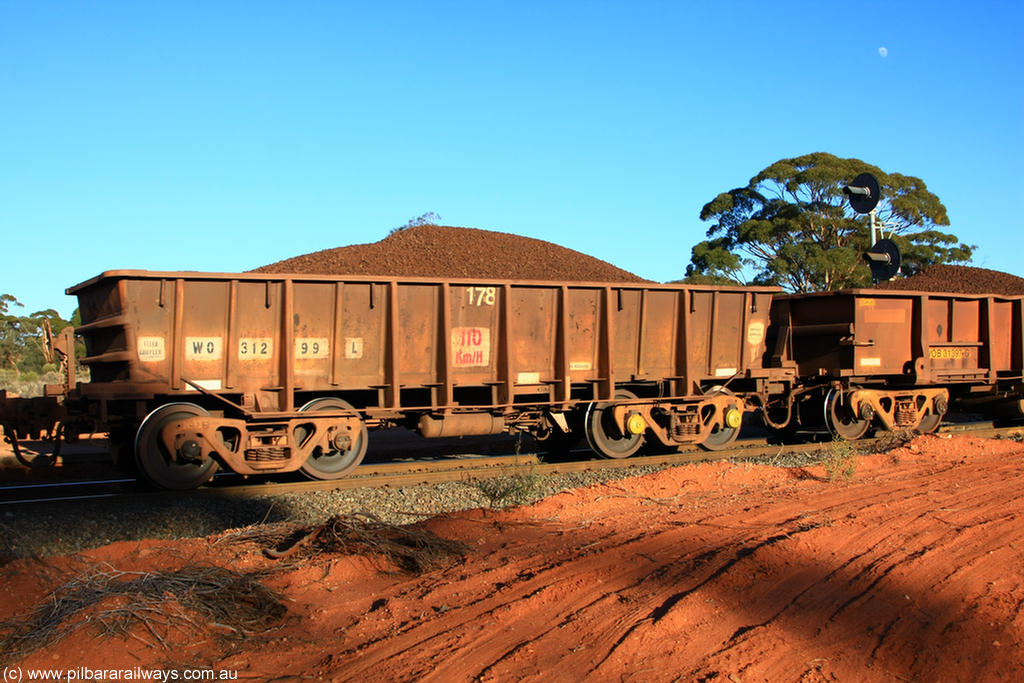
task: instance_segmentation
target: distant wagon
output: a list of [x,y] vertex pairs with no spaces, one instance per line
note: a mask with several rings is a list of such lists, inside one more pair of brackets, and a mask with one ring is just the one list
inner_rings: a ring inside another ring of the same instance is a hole
[[790,431],[798,427],[825,427],[839,438],[858,439],[873,427],[888,430],[936,431],[952,400],[965,410],[1018,417],[1024,413],[1022,377],[1024,370],[1024,297],[879,289],[854,289],[841,292],[778,296],[773,306],[767,366],[791,368],[797,378],[772,395],[766,407],[766,421],[775,428]]

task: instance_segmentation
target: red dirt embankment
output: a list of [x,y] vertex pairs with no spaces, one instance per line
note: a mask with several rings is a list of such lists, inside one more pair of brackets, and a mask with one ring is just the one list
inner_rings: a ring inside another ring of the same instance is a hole
[[430,225],[423,225],[400,230],[375,243],[345,246],[302,255],[258,268],[253,272],[280,273],[371,275],[447,278],[485,278],[489,280],[515,279],[522,280],[614,282],[644,282],[641,278],[601,260],[546,241],[505,233],[477,229]]
[[[417,576],[381,572],[369,559],[322,553],[261,580],[288,597],[288,618],[278,630],[225,645],[214,626],[203,639],[164,631],[167,650],[144,628],[103,643],[86,628],[18,662],[21,667],[201,666],[237,671],[240,679],[466,683],[471,681],[606,682],[766,682],[1022,681],[1024,674],[1024,448],[1019,443],[968,438],[922,437],[888,454],[860,457],[853,480],[830,483],[820,467],[785,469],[745,464],[704,464],[559,494],[532,506],[498,512],[476,510],[433,519],[422,526],[472,548],[463,563]],[[118,543],[53,563],[67,571],[86,562],[139,571],[210,562],[245,571],[272,567],[254,544],[231,545],[224,537],[176,543]],[[60,580],[27,560],[0,569],[0,618],[23,613]]]

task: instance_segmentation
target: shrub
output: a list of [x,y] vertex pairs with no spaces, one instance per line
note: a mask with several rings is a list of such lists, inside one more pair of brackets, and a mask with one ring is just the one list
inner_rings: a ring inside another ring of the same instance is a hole
[[537,473],[532,465],[527,469],[513,470],[502,476],[471,481],[466,483],[478,490],[484,497],[492,509],[502,509],[506,507],[528,503],[541,490],[544,479],[543,475]]
[[828,480],[833,482],[841,478],[847,480],[852,478],[856,470],[856,456],[858,452],[858,446],[853,442],[836,437],[822,458],[821,463],[825,469]]

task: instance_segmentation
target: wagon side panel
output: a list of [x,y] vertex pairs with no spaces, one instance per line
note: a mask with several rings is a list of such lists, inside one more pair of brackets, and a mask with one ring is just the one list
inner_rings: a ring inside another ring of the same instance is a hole
[[688,296],[688,302],[683,308],[685,340],[685,372],[693,392],[698,386],[725,384],[737,378],[764,375],[763,359],[772,292],[751,290],[692,290]]
[[888,297],[854,296],[853,335],[851,339],[841,341],[853,349],[852,367],[846,366],[842,368],[843,374],[900,376],[912,372],[915,355],[913,333],[920,325],[928,326],[928,321],[920,322],[921,310],[920,302],[910,297]]
[[306,282],[296,282],[293,287],[292,340],[293,375],[296,390],[319,390],[334,388],[338,383],[333,369],[344,341],[338,338],[335,317],[340,318],[339,290],[343,291],[344,283]]
[[649,379],[641,371],[639,365],[642,334],[641,322],[646,301],[646,290],[618,288],[615,292],[611,302],[614,309],[613,347],[613,372],[615,377],[624,380],[638,380]]
[[677,290],[645,290],[644,294],[637,352],[637,374],[642,379],[669,378],[677,376],[676,357],[676,346],[679,340],[678,335],[678,303],[684,294]]
[[397,358],[397,367],[401,384],[410,387],[421,387],[435,385],[438,381],[438,327],[440,315],[439,304],[440,285],[428,284],[403,284],[397,285],[397,329],[389,345],[394,344],[393,352]]
[[555,360],[556,356],[558,303],[556,289],[552,287],[512,287],[509,291],[510,301],[508,322],[509,338],[508,342],[509,370],[516,393],[541,392],[556,381]]
[[445,344],[452,385],[460,387],[476,387],[498,384],[499,345],[503,331],[501,320],[508,289],[491,284],[446,286],[448,290],[449,322],[447,331],[439,330]]
[[[230,359],[232,391],[244,393],[271,392],[280,390],[283,386],[282,356],[284,352],[282,297],[283,283],[269,281],[242,281],[238,283],[236,309],[233,328],[230,335],[226,335],[230,348],[226,348],[226,359]],[[205,304],[211,308],[226,309],[222,298]],[[189,297],[191,304],[189,318],[200,304],[199,300]],[[188,322],[188,327],[193,330],[198,323]],[[197,287],[193,293],[203,291]],[[189,341],[184,339],[187,349]],[[226,325],[222,325],[222,330],[226,330]]]
[[598,378],[600,374],[598,356],[599,352],[601,308],[601,291],[595,288],[570,287],[568,291],[566,334],[566,347],[568,351],[568,364],[570,377],[573,382],[584,382]]
[[[122,289],[125,293],[125,306],[123,312],[125,323],[123,331],[124,346],[131,358],[127,375],[118,377],[144,383],[154,383],[161,386],[163,391],[168,391],[174,357],[175,346],[173,337],[176,290],[175,282],[167,280],[118,281],[113,289]],[[97,377],[94,373],[92,381],[102,381],[103,373]]]

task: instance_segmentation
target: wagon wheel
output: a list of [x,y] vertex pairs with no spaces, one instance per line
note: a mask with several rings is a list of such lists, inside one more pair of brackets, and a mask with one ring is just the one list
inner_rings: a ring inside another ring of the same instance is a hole
[[176,490],[185,490],[199,487],[210,480],[218,468],[218,462],[210,457],[200,460],[185,460],[168,451],[160,436],[161,430],[170,423],[191,417],[209,415],[207,411],[195,404],[182,402],[166,404],[150,413],[143,421],[136,435],[135,444],[135,462],[139,470],[148,481],[161,488]]
[[824,404],[824,416],[827,427],[833,435],[845,440],[856,440],[864,436],[870,425],[870,420],[862,419],[851,411],[848,401],[841,401],[842,391],[833,389],[827,394]]
[[[318,447],[311,453],[299,470],[310,479],[327,480],[340,479],[347,475],[361,463],[368,447],[368,433],[365,424],[360,420],[358,428],[343,426],[339,428],[339,436],[348,438],[335,439],[336,444],[348,443],[337,449],[325,451]],[[320,411],[354,411],[353,405],[341,399],[328,397],[312,400],[301,408],[299,412]],[[306,428],[300,426],[295,435],[297,442],[301,443],[308,435]]]
[[922,434],[930,434],[935,432],[940,425],[944,416],[942,413],[929,412],[922,418],[917,430]]
[[[734,409],[729,409],[723,419],[724,424],[715,426],[709,435],[699,446],[707,450],[713,451],[722,450],[734,442],[738,436],[742,419],[742,413],[733,416]],[[722,394],[733,395],[732,391],[725,387],[715,386],[708,390],[707,395],[712,396]]]
[[643,434],[622,434],[614,419],[613,408],[618,400],[633,400],[637,398],[633,393],[622,389],[617,389],[614,394],[614,401],[594,402],[588,405],[584,419],[584,430],[589,446],[597,453],[605,457],[615,459],[627,458],[637,452],[644,443]]

